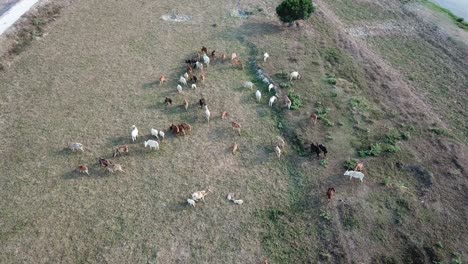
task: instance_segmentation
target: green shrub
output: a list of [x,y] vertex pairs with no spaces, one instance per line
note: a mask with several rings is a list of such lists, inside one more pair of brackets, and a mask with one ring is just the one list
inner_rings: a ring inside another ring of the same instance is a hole
[[329,166],[328,165],[328,161],[325,159],[321,159],[323,160],[320,160],[319,164],[320,162],[320,166],[325,167]]
[[350,170],[354,170],[354,169],[356,166],[358,162],[358,160],[354,159],[349,159],[345,161],[344,165],[345,169]]
[[382,147],[380,143],[376,143],[371,145],[370,149],[366,150],[362,150],[358,152],[359,156],[363,157],[372,156],[379,156],[382,152]]
[[340,63],[341,59],[341,52],[337,49],[333,48],[329,48],[325,50],[324,54],[325,60],[331,63],[332,64],[336,64]]
[[326,83],[330,84],[331,85],[336,85],[337,81],[335,75],[331,74],[326,74],[325,79],[324,79]]
[[279,85],[279,87],[285,89],[290,88],[290,84],[289,83],[281,82]]
[[297,20],[301,20],[301,19],[305,20],[310,17],[310,16],[314,11],[314,7],[311,0],[284,0],[281,4],[276,7],[276,12],[280,20],[285,23],[290,23]]
[[396,153],[400,151],[401,150],[400,147],[393,145],[385,144],[384,147],[384,151],[390,153]]
[[296,110],[300,109],[303,105],[302,99],[301,96],[291,91],[288,94],[288,96],[292,102],[291,107],[292,110]]

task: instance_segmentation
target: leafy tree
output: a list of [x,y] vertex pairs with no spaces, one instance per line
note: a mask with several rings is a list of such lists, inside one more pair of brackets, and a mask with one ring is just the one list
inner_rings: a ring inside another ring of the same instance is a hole
[[276,12],[282,22],[287,23],[291,23],[294,21],[304,19],[304,20],[310,17],[313,12],[315,8],[313,5],[311,0],[284,0],[281,4],[276,7]]

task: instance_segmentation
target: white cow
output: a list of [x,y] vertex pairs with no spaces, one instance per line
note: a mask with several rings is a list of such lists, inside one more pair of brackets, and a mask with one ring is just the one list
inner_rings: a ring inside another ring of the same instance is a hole
[[157,141],[153,140],[148,140],[144,142],[144,146],[146,147],[149,146],[150,150],[153,148],[155,150],[159,150],[159,143]]
[[356,171],[351,171],[347,170],[344,174],[344,176],[350,176],[350,181],[352,178],[356,178],[360,179],[361,182],[363,182],[364,174],[362,172]]

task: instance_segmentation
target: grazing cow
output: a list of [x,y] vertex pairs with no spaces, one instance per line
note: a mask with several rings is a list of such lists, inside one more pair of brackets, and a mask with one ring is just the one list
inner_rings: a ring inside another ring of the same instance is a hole
[[188,200],[187,198],[187,202],[190,206],[195,207],[196,206],[196,202],[192,199],[189,198]]
[[121,155],[124,153],[129,153],[129,147],[126,145],[122,145],[124,146],[120,146],[114,149],[113,156],[114,157]]
[[187,73],[191,74],[193,70],[193,68],[189,65],[187,65],[186,69]]
[[132,140],[133,142],[137,139],[139,132],[136,126],[134,125],[130,128],[132,128],[131,135]]
[[211,53],[211,59],[214,60],[216,59],[215,51],[216,52],[214,49]]
[[237,58],[236,58],[232,61],[232,65],[235,67],[239,67],[239,69],[243,70],[243,64],[241,60]]
[[224,63],[224,62],[227,58],[227,54],[223,52],[223,53],[220,54],[220,57],[223,63]]
[[171,98],[166,97],[164,103],[167,105],[172,105],[173,101]]
[[234,131],[235,130],[237,131],[240,136],[241,132],[241,125],[238,123],[234,121],[231,121],[231,125]]
[[80,143],[69,143],[68,146],[68,148],[74,152],[76,151],[80,151],[84,152],[84,149],[82,144]]
[[202,72],[203,70],[203,64],[202,63],[197,61],[195,64],[195,68],[200,69]]
[[318,146],[322,152],[323,152],[325,157],[326,157],[326,156],[328,152],[326,146],[322,144],[319,144]]
[[238,149],[238,144],[236,143],[235,142],[232,146],[232,154],[235,155],[235,154]]
[[99,158],[98,162],[101,167],[107,167],[112,164],[112,161],[102,158]]
[[193,75],[191,77],[190,75],[190,80],[195,83],[197,83],[198,78],[196,77],[198,76]]
[[318,117],[316,113],[312,113],[310,117],[311,120],[314,124],[315,125],[317,121]]
[[125,171],[123,170],[121,165],[119,164],[110,164],[110,165],[106,167],[109,172],[112,173],[120,171],[123,172]]
[[285,105],[288,109],[289,110],[290,110],[292,105],[292,101],[290,99],[286,94],[285,97]]
[[275,150],[274,148],[276,154],[278,158],[279,160],[281,156],[281,150],[279,146],[275,146]]
[[207,54],[208,52],[207,53],[207,49],[204,45],[203,47],[202,45],[201,52]]
[[274,89],[274,85],[271,83],[270,85],[269,83],[268,92],[270,92],[272,88],[273,89]]
[[243,83],[243,87],[246,88],[251,89],[255,86],[254,85],[252,82],[248,81],[247,81]]
[[203,97],[200,99],[199,100],[200,109],[204,108],[202,107],[207,105],[206,102],[206,101]]
[[[187,86],[187,80],[184,76],[180,76],[178,83],[182,84],[186,86]],[[188,73],[187,76],[188,78]]]
[[328,187],[327,194],[328,200],[329,202],[333,200],[335,193],[336,192],[334,187],[330,187],[329,189]]
[[205,63],[207,68],[208,68],[210,62],[210,58],[205,54],[203,56],[203,63]]
[[347,170],[344,174],[344,176],[350,176],[350,181],[352,178],[356,178],[360,179],[361,182],[363,182],[364,174],[362,172],[354,171],[349,171]]
[[205,105],[205,116],[209,124],[211,113],[209,110],[207,105]]
[[292,72],[291,71],[289,78],[290,76],[290,81],[292,81],[294,79],[299,80],[297,79],[301,79],[301,75],[296,71]]
[[228,116],[228,112],[224,111],[223,111],[221,116],[222,120],[226,119]]
[[161,85],[166,82],[167,82],[167,79],[165,75],[161,75],[159,78],[159,85]]
[[286,145],[286,144],[283,138],[279,136],[277,136],[277,145],[282,149],[284,149]]
[[192,83],[194,84],[191,84],[191,88],[194,89],[198,88],[197,87],[196,84]]
[[311,149],[311,153],[313,154],[314,152],[317,156],[318,159],[320,157],[320,153],[321,151],[318,145],[319,144],[311,143],[310,147]]
[[233,60],[238,59],[238,57],[236,53],[232,53],[231,56],[231,61],[235,61]]
[[182,93],[183,89],[181,85],[179,83],[176,88],[178,92],[178,93]]
[[159,143],[157,141],[153,140],[148,140],[144,142],[144,147],[149,147],[150,151],[151,149],[158,150],[159,150]]
[[192,126],[187,123],[182,123],[178,126],[184,129],[185,131],[190,132],[192,131]]
[[206,78],[205,74],[201,74],[199,78],[200,78],[202,82],[203,84]]
[[80,173],[84,173],[88,175],[89,177],[89,171],[87,166],[85,165],[82,165],[78,166],[78,172]]
[[259,103],[261,99],[261,93],[258,89],[255,94],[258,104]]
[[272,96],[271,98],[270,96],[269,102],[269,106],[272,107],[274,102],[278,99],[277,98],[276,96]]
[[184,99],[184,104],[183,105],[186,111],[188,110],[189,103],[188,103],[187,99]]
[[265,52],[264,55],[264,62],[267,62],[265,61],[269,58],[269,54]]
[[357,171],[363,171],[364,169],[364,164],[363,162],[359,162],[359,164],[358,162],[354,170]]

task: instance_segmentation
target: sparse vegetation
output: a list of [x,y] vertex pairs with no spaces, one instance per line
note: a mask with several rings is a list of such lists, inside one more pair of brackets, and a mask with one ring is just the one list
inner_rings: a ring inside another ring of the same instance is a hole
[[300,95],[295,93],[292,91],[291,90],[288,94],[288,96],[292,102],[291,109],[292,110],[297,110],[301,108],[302,108],[303,104],[302,99]]

